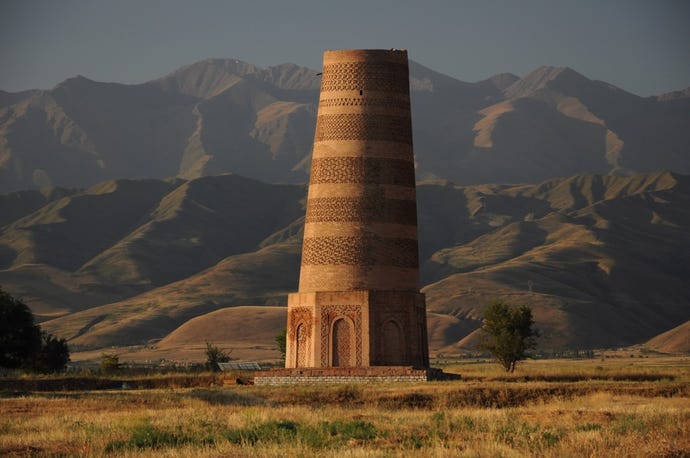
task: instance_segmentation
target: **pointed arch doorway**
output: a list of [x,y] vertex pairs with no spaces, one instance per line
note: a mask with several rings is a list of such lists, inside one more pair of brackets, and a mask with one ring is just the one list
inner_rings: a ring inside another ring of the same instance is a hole
[[331,334],[331,365],[334,367],[350,367],[355,365],[354,327],[352,322],[345,318],[338,318],[333,322]]
[[382,327],[382,337],[383,357],[386,365],[401,365],[404,361],[404,351],[402,330],[399,324],[393,320],[387,320]]

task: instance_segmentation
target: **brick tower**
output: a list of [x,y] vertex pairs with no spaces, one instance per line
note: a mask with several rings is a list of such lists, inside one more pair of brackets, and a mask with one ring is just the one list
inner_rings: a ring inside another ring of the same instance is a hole
[[415,178],[411,123],[407,51],[401,50],[345,50],[325,52],[306,213],[299,291],[288,296],[286,368],[321,367],[406,366],[428,367],[428,351],[424,294],[419,293],[419,278]]

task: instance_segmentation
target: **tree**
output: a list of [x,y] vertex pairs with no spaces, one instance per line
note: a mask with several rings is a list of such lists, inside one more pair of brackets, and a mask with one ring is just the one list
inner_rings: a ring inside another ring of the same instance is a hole
[[511,306],[501,300],[492,302],[485,310],[482,329],[484,333],[483,348],[489,351],[494,356],[507,372],[514,372],[517,362],[526,358],[528,350],[536,347],[536,339],[540,334],[534,327],[531,309],[525,305]]
[[281,353],[281,358],[282,356],[283,361],[285,361],[286,355],[286,339],[287,329],[284,329],[282,332],[275,337],[275,341],[278,348]]
[[9,295],[0,288],[0,367],[11,368],[21,368],[44,372],[50,372],[63,369],[69,360],[69,351],[65,339],[59,339],[41,330],[40,326],[36,325],[33,315],[27,305]]
[[111,354],[103,353],[101,356],[100,370],[104,373],[111,373],[119,371],[123,367],[119,360],[119,356],[116,354]]
[[230,361],[229,353],[216,346],[215,346],[208,342],[206,342],[206,347],[207,367],[212,371],[216,372],[220,370],[220,367],[218,363],[222,363]]
[[41,339],[41,330],[34,322],[34,318],[29,308],[24,304],[7,293],[0,289],[0,366],[7,368],[18,368],[26,364],[34,355],[40,351]]
[[35,357],[33,363],[33,370],[40,372],[56,372],[62,370],[70,360],[69,351],[65,339],[59,339],[51,334],[41,331],[41,348],[39,352]]

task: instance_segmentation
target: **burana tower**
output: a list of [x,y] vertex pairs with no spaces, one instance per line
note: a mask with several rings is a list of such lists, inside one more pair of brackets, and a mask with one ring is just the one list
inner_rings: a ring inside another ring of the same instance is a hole
[[399,50],[348,50],[325,52],[306,213],[299,291],[288,296],[288,311],[286,368],[389,366],[429,367],[424,294],[419,293],[419,271],[414,163],[412,140],[407,52]]

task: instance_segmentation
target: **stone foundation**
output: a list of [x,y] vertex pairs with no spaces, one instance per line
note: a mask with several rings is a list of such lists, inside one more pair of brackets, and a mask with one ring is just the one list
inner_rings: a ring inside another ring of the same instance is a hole
[[329,368],[299,368],[277,369],[255,372],[254,381],[255,385],[284,385],[307,384],[351,384],[417,382],[446,379],[449,374],[444,374],[440,369],[419,369],[409,366],[371,366],[369,367]]

